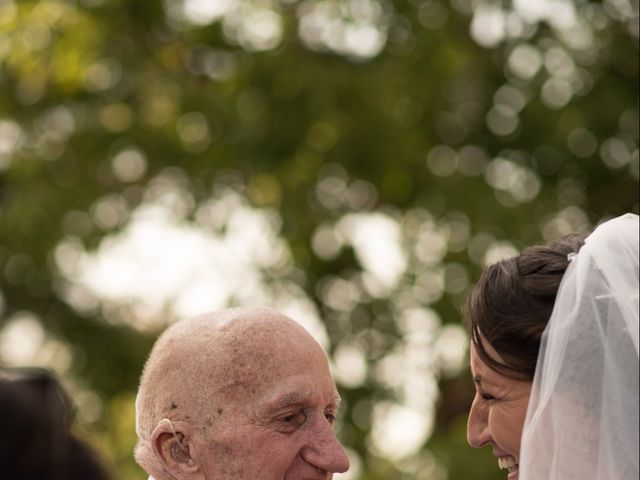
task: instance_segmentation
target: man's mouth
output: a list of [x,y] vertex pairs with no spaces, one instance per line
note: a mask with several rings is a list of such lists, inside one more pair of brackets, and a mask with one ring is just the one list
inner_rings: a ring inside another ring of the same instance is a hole
[[500,470],[507,470],[510,474],[518,471],[518,465],[514,457],[510,456],[503,456],[498,458],[498,462]]

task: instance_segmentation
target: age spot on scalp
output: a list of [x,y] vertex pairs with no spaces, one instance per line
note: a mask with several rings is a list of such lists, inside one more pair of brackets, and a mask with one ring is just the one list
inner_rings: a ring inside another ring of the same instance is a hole
[[217,411],[218,416],[221,416],[222,415],[224,410],[222,409],[224,408],[219,407],[218,406]]
[[177,408],[177,404],[174,402],[172,402],[171,405],[171,409],[175,409]]

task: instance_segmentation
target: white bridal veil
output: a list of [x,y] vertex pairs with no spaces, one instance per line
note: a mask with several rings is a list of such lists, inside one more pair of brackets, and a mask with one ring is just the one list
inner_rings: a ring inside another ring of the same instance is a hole
[[637,215],[628,214],[602,224],[589,236],[578,254],[574,256],[563,278],[549,323],[543,335],[522,438],[519,472],[520,480],[637,480],[639,472],[639,224]]

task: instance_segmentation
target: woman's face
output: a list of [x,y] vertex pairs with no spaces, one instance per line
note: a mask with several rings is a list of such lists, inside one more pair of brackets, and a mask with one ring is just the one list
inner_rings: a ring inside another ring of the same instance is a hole
[[[467,429],[467,436],[469,444],[476,449],[487,445],[491,446],[500,468],[508,472],[508,480],[517,480],[521,438],[532,382],[513,379],[505,376],[487,366],[482,360],[472,344],[470,355],[470,365],[476,388],[476,393],[469,414]],[[503,360],[487,342],[484,343],[487,353],[498,361]]]

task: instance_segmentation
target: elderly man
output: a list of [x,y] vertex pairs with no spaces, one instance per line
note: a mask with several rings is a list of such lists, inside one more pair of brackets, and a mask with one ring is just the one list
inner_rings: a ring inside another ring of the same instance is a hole
[[165,332],[156,343],[144,368],[136,402],[138,443],[135,452],[136,461],[156,480],[326,480],[348,469],[349,462],[332,429],[340,400],[323,351],[311,336],[297,323],[273,310],[252,308],[248,309],[231,309],[176,323]]

